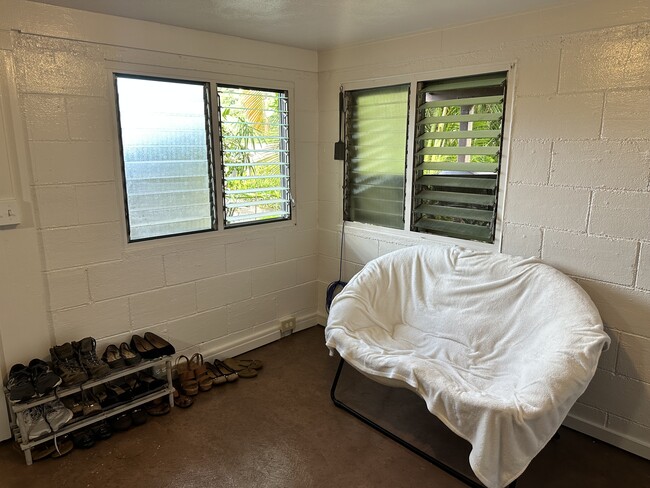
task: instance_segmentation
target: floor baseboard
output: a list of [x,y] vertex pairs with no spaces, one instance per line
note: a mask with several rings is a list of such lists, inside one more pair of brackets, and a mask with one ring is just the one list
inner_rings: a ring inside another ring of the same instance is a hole
[[[273,342],[282,338],[279,328],[279,323],[273,323],[264,328],[254,331],[249,335],[244,337],[240,337],[229,342],[224,342],[217,347],[203,352],[204,357],[208,360],[217,358],[222,359],[230,357],[234,357]],[[296,321],[296,327],[292,333],[298,332],[319,324],[319,316],[315,313],[306,316],[298,317]]]
[[583,419],[570,415],[563,421],[563,425],[570,428],[637,455],[646,459],[650,459],[650,445],[642,441],[608,429],[603,426],[595,424]]

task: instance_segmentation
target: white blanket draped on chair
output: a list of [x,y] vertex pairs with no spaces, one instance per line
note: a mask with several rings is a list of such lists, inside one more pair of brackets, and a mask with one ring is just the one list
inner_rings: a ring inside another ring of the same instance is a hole
[[424,399],[429,410],[457,434],[471,443],[470,465],[479,479],[490,488],[504,487],[518,477],[559,428],[572,405],[584,391],[594,374],[601,351],[609,345],[598,311],[586,293],[572,280],[557,270],[536,260],[462,249],[431,246],[416,246],[385,255],[367,264],[333,301],[326,329],[327,346],[336,350],[350,365],[381,382],[396,383],[414,390]]

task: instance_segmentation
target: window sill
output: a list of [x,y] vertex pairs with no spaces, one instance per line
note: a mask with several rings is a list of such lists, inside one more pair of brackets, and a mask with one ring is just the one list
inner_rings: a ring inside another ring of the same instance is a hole
[[491,244],[436,235],[396,229],[388,228],[370,224],[345,221],[345,231],[346,235],[376,239],[391,244],[405,246],[435,244],[447,246],[457,246],[468,249],[481,251],[500,252],[500,235],[496,235],[495,242]]
[[137,253],[150,251],[156,253],[174,251],[191,250],[214,245],[224,245],[239,242],[246,240],[274,235],[280,230],[296,227],[295,215],[291,220],[279,221],[253,225],[247,225],[219,230],[206,231],[188,234],[156,238],[147,240],[128,242],[124,239],[124,249],[126,253]]

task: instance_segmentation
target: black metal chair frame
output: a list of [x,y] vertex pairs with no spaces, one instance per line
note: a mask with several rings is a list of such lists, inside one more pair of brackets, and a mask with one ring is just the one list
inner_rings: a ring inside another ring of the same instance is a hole
[[[362,414],[336,398],[336,390],[343,366],[345,362],[341,357],[336,373],[330,392],[331,399],[336,406],[344,410],[389,438],[403,446],[432,464],[458,479],[467,485],[473,488],[485,488],[484,485],[476,481],[423,451],[366,417]],[[516,488],[517,479],[507,486],[510,488]]]

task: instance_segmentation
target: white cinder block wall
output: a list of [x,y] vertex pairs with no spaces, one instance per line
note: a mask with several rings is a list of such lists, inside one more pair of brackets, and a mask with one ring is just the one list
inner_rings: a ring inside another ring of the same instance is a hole
[[[31,288],[44,289],[46,301],[39,325],[25,324],[31,330],[32,344],[22,338],[20,321],[2,322],[0,331],[6,366],[38,356],[48,356],[48,346],[92,336],[98,339],[100,354],[106,344],[128,340],[132,334],[152,330],[169,339],[179,352],[238,353],[279,337],[279,319],[290,315],[296,317],[299,328],[317,324],[317,56],[314,52],[25,2],[0,1],[0,27],[1,45],[12,68],[5,76],[16,110],[12,117],[17,147],[23,145],[24,153],[15,162],[27,196],[20,198],[26,218],[19,227],[0,230],[0,236],[18,241],[17,236],[31,228],[37,253],[8,255],[6,260],[25,261],[42,270],[31,277]],[[112,82],[112,69],[153,75],[190,77],[256,86],[290,87],[292,161],[296,202],[295,221],[127,244],[121,188],[119,152]],[[3,274],[8,288],[12,279]]]
[[[514,104],[502,250],[515,255],[536,256],[570,274],[590,295],[600,310],[613,344],[603,356],[596,377],[567,420],[567,424],[649,458],[650,452],[650,101],[650,4],[634,0],[615,3],[595,1],[462,27],[319,53],[320,140],[319,155],[319,301],[322,314],[325,284],[337,279],[342,207],[342,164],[333,160],[333,144],[338,138],[338,86],[347,83],[396,83],[394,76],[436,72],[443,76],[458,76],[494,63],[515,65]],[[349,278],[367,261],[386,252],[422,241],[417,237],[352,224],[346,227],[344,278]]]
[[[272,338],[277,319],[293,313],[307,326],[316,322],[317,298],[321,316],[325,285],[338,277],[338,251],[342,210],[341,165],[331,158],[337,134],[337,96],[340,83],[443,70],[447,73],[493,63],[516,63],[516,79],[503,252],[538,256],[574,276],[598,304],[613,341],[590,388],[573,411],[570,425],[646,456],[650,453],[650,363],[650,196],[649,192],[650,48],[650,4],[640,0],[580,2],[563,8],[322,53],[312,52],[59,8],[20,0],[0,0],[0,108],[5,127],[7,161],[0,160],[0,197],[19,199],[24,220],[19,227],[0,230],[0,310],[0,336],[5,366],[45,353],[49,345],[93,334],[104,343],[126,339],[133,331],[155,330],[170,338],[179,348],[209,353]],[[293,132],[297,225],[262,227],[129,245],[125,243],[110,70],[114,66],[165,73],[226,76],[233,82],[277,81],[292,85]],[[420,241],[412,236],[349,228],[346,241],[344,275],[348,278],[373,257]]]

